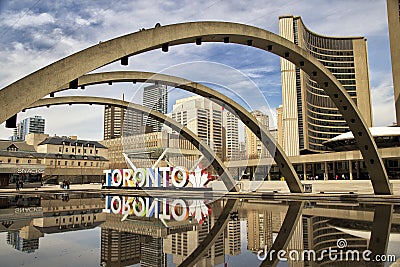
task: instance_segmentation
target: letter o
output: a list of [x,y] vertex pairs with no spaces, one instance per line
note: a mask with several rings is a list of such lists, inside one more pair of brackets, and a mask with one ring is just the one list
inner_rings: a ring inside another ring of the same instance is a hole
[[[172,182],[173,186],[178,187],[185,187],[188,183],[188,176],[187,171],[184,167],[178,166],[174,168],[173,167],[172,174]],[[177,178],[178,173],[179,171],[182,175],[182,180],[180,183]]]

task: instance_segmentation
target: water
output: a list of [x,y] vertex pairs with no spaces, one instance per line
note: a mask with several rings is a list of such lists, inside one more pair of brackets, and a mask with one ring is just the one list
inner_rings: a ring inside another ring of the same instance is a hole
[[[97,194],[40,194],[36,195],[16,195],[0,197],[0,266],[176,266],[180,265],[213,266],[260,266],[261,264],[283,266],[363,266],[377,254],[381,257],[387,257],[389,261],[383,264],[373,263],[372,266],[390,266],[396,259],[400,259],[400,206],[384,204],[373,204],[353,202],[297,202],[248,199],[222,199],[215,201],[203,199],[157,199],[142,197],[104,196]],[[310,260],[303,261],[302,256]],[[385,238],[390,231],[389,239]]]

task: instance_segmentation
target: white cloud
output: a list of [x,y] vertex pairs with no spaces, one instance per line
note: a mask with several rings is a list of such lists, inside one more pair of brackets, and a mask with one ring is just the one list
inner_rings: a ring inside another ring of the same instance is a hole
[[2,16],[6,19],[2,20],[2,24],[13,28],[18,29],[28,27],[35,27],[42,26],[42,25],[55,23],[55,18],[51,15],[47,13],[36,14],[23,10],[25,11],[17,12],[19,13],[10,14],[7,16]]

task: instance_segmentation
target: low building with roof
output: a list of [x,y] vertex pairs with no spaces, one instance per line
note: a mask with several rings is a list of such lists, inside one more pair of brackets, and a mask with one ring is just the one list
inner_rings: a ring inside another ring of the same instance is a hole
[[103,175],[103,170],[108,168],[108,148],[96,141],[80,140],[75,137],[60,137],[56,136],[52,137],[46,134],[27,134],[27,141],[20,141],[0,140],[0,188],[15,186],[15,181],[24,181],[27,186],[40,186],[41,182],[51,179],[56,183],[65,179],[69,180],[73,183],[100,182]]

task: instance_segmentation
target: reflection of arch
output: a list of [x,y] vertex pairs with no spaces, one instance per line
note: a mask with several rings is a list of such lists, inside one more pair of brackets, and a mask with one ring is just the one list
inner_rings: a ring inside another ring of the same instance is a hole
[[31,104],[58,88],[70,82],[73,87],[77,78],[95,69],[121,59],[121,63],[127,64],[129,56],[160,48],[164,51],[168,51],[169,46],[195,42],[199,45],[203,42],[219,42],[243,44],[256,47],[283,57],[296,65],[313,78],[333,101],[348,124],[356,139],[370,175],[375,194],[391,194],[392,192],[382,160],[378,153],[376,145],[360,113],[348,94],[338,80],[319,62],[304,50],[293,43],[277,35],[262,29],[246,25],[226,22],[192,22],[165,26],[138,32],[119,37],[93,46],[60,60],[37,71],[4,88],[0,92],[0,105],[2,109],[0,116],[0,124]]
[[205,144],[190,130],[174,120],[161,113],[136,104],[125,101],[107,98],[97,97],[88,97],[80,96],[78,97],[62,97],[41,99],[27,108],[34,108],[53,105],[70,104],[91,104],[110,105],[128,108],[135,111],[143,113],[178,132],[196,147],[212,165],[219,175],[227,188],[228,191],[239,191],[234,180],[220,158],[216,156],[212,149]]
[[[108,72],[89,74],[83,76],[78,79],[78,86],[84,86],[109,82],[129,82],[133,81],[138,82],[155,82],[179,88],[212,99],[220,101],[231,108],[254,134],[260,139],[271,154],[274,155],[275,160],[283,175],[291,192],[298,193],[302,192],[302,185],[298,178],[297,174],[283,150],[274,140],[270,133],[243,107],[223,94],[206,86],[181,78],[168,75],[145,72],[125,71],[121,71],[117,72]],[[68,89],[70,85],[65,85],[60,88],[56,91]]]
[[[281,250],[285,250],[291,239],[295,230],[298,225],[298,222],[301,217],[304,205],[304,201],[297,201],[295,202],[289,202],[289,206],[283,222],[276,238],[271,248],[268,248],[269,251],[274,251],[276,252]],[[277,257],[277,253],[272,254],[272,260],[269,260],[270,255],[268,253],[266,259],[262,262],[260,266],[275,266],[279,263],[279,259]]]
[[[393,205],[383,204],[375,204],[374,216],[371,234],[368,249],[373,252],[370,256],[371,259],[374,259],[378,255],[387,255],[387,250],[391,228],[391,225],[393,216]],[[380,262],[373,266],[384,266],[386,262]]]
[[201,242],[197,248],[187,257],[185,259],[179,266],[192,266],[196,264],[201,258],[211,247],[226,228],[228,221],[229,223],[230,214],[236,207],[239,201],[238,199],[228,199],[221,213],[215,222],[213,226],[207,235]]

